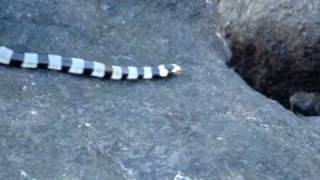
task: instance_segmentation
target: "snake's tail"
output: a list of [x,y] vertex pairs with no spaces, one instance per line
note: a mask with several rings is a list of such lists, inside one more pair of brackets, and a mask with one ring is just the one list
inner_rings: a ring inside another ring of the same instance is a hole
[[54,70],[72,74],[89,76],[108,79],[117,80],[129,80],[146,79],[165,78],[173,76],[180,74],[182,70],[180,66],[175,64],[171,64],[155,66],[145,66],[141,67],[131,66],[124,67],[120,66],[108,66],[102,63],[94,61],[89,61],[77,58],[64,57],[57,55],[51,54],[23,53],[16,52],[6,47],[2,46],[0,48],[0,64],[10,66],[22,68],[33,68]]

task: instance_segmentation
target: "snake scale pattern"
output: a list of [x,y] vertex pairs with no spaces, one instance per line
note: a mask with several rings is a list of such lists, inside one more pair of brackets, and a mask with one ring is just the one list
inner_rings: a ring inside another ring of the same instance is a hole
[[9,48],[4,46],[0,46],[0,64],[3,65],[22,68],[45,69],[59,71],[72,74],[78,75],[82,75],[100,78],[115,80],[131,80],[146,79],[164,78],[171,77],[177,75],[181,73],[181,67],[175,64],[162,65],[156,66],[145,66],[141,67],[131,66],[124,67],[112,65],[108,66],[100,62],[83,60],[84,59],[69,57],[64,57],[59,55],[49,54],[43,54],[24,52],[25,53],[16,52]]

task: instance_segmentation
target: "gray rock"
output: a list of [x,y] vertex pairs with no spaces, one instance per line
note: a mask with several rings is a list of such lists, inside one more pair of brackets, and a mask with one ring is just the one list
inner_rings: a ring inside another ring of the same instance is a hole
[[307,116],[319,116],[320,114],[320,93],[310,92],[295,92],[290,98],[290,109],[294,111],[295,113]]
[[320,170],[320,144],[319,121],[302,121],[275,102],[253,91],[231,70],[226,67],[227,50],[220,39],[216,37],[214,28],[215,6],[211,1],[193,0],[187,1],[159,0],[12,0],[0,2],[0,44],[19,50],[56,53],[66,56],[72,56],[101,61],[109,64],[134,65],[168,63],[176,63],[182,65],[184,72],[181,76],[167,80],[155,81],[119,82],[80,77],[51,72],[0,67],[0,115],[0,179],[147,179],[174,179],[178,180],[225,179],[318,179]]
[[218,1],[218,9],[220,16],[218,25],[228,38],[233,50],[234,54],[233,60],[230,64],[246,79],[246,81],[256,89],[268,96],[278,100],[285,106],[289,107],[289,98],[294,92],[301,91],[320,91],[320,79],[318,78],[320,65],[319,56],[320,40],[320,25],[319,21],[320,11],[320,1],[298,0],[236,0],[234,1]]

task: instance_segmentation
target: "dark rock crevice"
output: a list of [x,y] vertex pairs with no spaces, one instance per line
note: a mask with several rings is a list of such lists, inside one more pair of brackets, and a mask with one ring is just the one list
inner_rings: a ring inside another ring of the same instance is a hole
[[[296,92],[303,91],[309,92],[320,91],[320,61],[316,60],[320,58],[319,49],[319,44],[315,44],[305,47],[304,47],[302,56],[298,56],[295,54],[289,54],[287,48],[281,41],[273,43],[273,47],[269,48],[258,40],[253,41],[241,42],[233,39],[231,43],[231,48],[233,52],[233,56],[231,60],[228,64],[229,66],[234,68],[236,72],[240,74],[248,84],[252,86],[256,90],[269,97],[278,101],[287,108],[289,108],[289,99],[292,94]],[[282,49],[283,54],[279,54],[273,53],[272,49]]]
[[226,1],[217,1],[218,5],[218,10],[220,15],[218,27],[224,33],[234,55],[228,65],[243,77],[244,80],[256,90],[269,97],[279,102],[288,109],[290,107],[289,102],[290,96],[297,92],[320,92],[320,34],[317,16],[320,12],[320,3],[313,3],[302,1],[285,0],[270,2],[246,0],[239,0],[231,3]]

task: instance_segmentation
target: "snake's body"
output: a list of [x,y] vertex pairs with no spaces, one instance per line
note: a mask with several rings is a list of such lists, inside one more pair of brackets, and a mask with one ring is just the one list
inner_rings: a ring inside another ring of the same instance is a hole
[[4,46],[0,46],[0,64],[10,66],[22,68],[45,69],[59,71],[72,74],[89,76],[93,77],[116,80],[132,80],[143,79],[166,78],[172,76],[178,75],[181,71],[180,65],[173,64],[154,66],[141,66],[143,67],[129,66],[125,67],[112,65],[108,66],[100,62],[83,60],[84,59],[69,57],[64,57],[59,55],[49,54],[43,54],[24,52],[25,53],[16,52],[9,48]]

